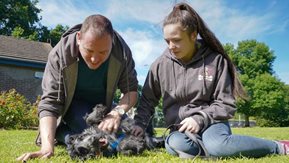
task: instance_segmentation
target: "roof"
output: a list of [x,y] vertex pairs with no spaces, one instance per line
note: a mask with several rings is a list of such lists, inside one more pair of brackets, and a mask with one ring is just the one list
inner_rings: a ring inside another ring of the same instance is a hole
[[0,59],[19,61],[36,63],[46,63],[48,58],[48,55],[52,48],[52,46],[48,43],[39,42],[35,41],[31,41],[29,40],[16,38],[9,36],[0,35]]

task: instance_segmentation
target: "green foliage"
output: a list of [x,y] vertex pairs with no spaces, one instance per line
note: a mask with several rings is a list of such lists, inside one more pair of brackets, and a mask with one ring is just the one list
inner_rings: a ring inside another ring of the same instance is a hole
[[15,27],[12,32],[12,36],[16,38],[21,38],[23,36],[24,30],[23,28],[19,27]]
[[273,76],[273,63],[276,58],[273,51],[266,45],[264,43],[258,42],[255,40],[246,40],[238,43],[236,50],[232,44],[228,44],[224,45],[225,50],[231,58],[236,65],[238,70],[240,74],[240,79],[245,89],[248,93],[249,99],[246,101],[238,99],[237,105],[238,109],[238,112],[244,114],[247,122],[249,121],[249,116],[257,116],[257,124],[264,126],[289,126],[288,119],[289,111],[288,109],[289,93],[285,91],[285,84]]
[[13,89],[6,92],[1,92],[0,97],[0,128],[11,129],[27,128],[36,127],[38,122],[37,113],[37,103],[36,103],[32,105],[25,99],[26,98],[18,93],[17,93],[15,89]]
[[0,34],[5,35],[12,36],[18,38],[22,38],[30,40],[45,42],[50,42],[52,46],[56,45],[60,39],[62,34],[70,27],[58,24],[54,29],[49,30],[46,26],[44,26],[40,23],[41,17],[38,16],[41,10],[36,7],[38,0],[0,0]]
[[113,101],[113,102],[118,103],[119,103],[121,95],[121,93],[119,89],[117,89],[114,96]]
[[144,88],[140,85],[138,85],[138,90],[137,88],[138,96],[138,100],[135,106],[136,107],[138,107],[142,93],[142,89]]
[[24,29],[18,26],[19,27],[15,27],[13,30],[11,35],[16,38],[24,38],[30,40],[38,40],[38,35],[37,31],[32,32],[29,36],[25,36],[24,33],[25,32]]
[[[162,106],[162,102],[163,100],[161,99],[155,109],[155,113],[153,119],[153,126],[158,127],[165,127],[165,122],[163,112]],[[121,93],[119,89],[117,89],[115,94],[114,97],[113,101],[116,103],[120,103],[119,102],[121,96]],[[136,105],[135,106],[136,108],[139,104],[142,90],[143,87],[140,85],[138,85],[138,93],[139,97]]]
[[262,74],[266,73],[273,74],[273,63],[276,57],[275,56],[273,51],[271,51],[269,47],[264,43],[258,42],[255,40],[247,40],[243,41],[240,41],[236,50],[235,49],[234,57],[232,58],[237,67],[241,74],[246,74],[250,78],[254,78],[259,75]]
[[[116,103],[119,103],[121,95],[121,93],[120,89],[117,89],[114,95],[113,101]],[[139,103],[142,89],[142,86],[140,85],[138,85],[138,90],[137,88],[138,94],[138,100],[134,107],[137,107]]]
[[[225,43],[227,44],[223,45],[225,51],[229,56],[230,58],[233,62],[237,60],[235,53],[234,45],[230,43]],[[236,64],[235,62],[234,64]]]
[[[256,116],[262,119],[267,120],[263,121],[263,126],[287,126],[289,125],[289,121],[288,117],[289,113],[286,109],[286,105],[285,98],[288,93],[284,91],[285,89],[284,87],[285,85],[277,79],[269,74],[263,74],[256,77],[255,82],[253,89],[255,90],[253,94],[252,95],[252,104],[251,106],[256,112],[260,113]],[[266,121],[268,121],[268,124],[264,124]],[[258,119],[257,122],[258,124]]]
[[37,41],[39,36],[38,32],[37,31],[33,31],[27,38],[29,40]]
[[256,120],[256,125],[260,127],[279,127],[280,125],[278,122],[274,121],[273,121],[259,117],[257,117]]
[[39,23],[39,22],[41,18],[37,15],[39,14],[41,10],[36,7],[38,0],[20,0],[22,1],[16,0],[1,0],[0,3],[0,30],[0,34],[5,35],[11,35],[12,31],[17,27],[21,27],[24,31],[23,35],[26,36],[32,35],[36,28],[36,24]]
[[158,105],[156,106],[155,111],[154,117],[153,119],[153,123],[154,125],[152,126],[159,127],[165,127],[165,121],[163,111],[162,102],[163,104],[163,99],[161,98]]
[[50,30],[50,34],[49,37],[51,40],[51,45],[54,47],[58,42],[61,38],[62,34],[67,30],[68,30],[69,27],[67,26],[65,26],[58,24],[54,29]]

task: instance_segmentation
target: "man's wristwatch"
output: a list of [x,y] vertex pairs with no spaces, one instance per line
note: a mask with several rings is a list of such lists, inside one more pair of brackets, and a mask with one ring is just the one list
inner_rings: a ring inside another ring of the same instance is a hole
[[112,111],[116,111],[120,116],[122,116],[126,113],[124,109],[122,107],[118,106],[114,108],[113,107]]

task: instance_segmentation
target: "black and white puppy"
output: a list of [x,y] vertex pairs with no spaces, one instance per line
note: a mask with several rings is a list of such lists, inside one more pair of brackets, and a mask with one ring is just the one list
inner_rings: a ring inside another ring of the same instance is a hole
[[[78,158],[84,160],[98,156],[105,150],[112,147],[109,145],[104,146],[102,140],[107,140],[108,144],[111,144],[118,140],[116,134],[110,134],[99,129],[98,130],[98,126],[101,121],[107,113],[107,108],[99,103],[93,108],[93,112],[85,117],[86,122],[90,127],[84,130],[82,133],[70,136],[67,145],[67,149],[69,154],[72,159]],[[151,139],[148,135],[140,136],[135,136],[131,134],[132,129],[134,125],[134,120],[128,117],[122,120],[119,128],[119,132],[122,132],[126,136],[122,139],[121,139],[116,148],[116,151],[122,154],[127,155],[133,155],[140,154],[146,149],[150,149],[154,148],[154,144],[152,143]]]

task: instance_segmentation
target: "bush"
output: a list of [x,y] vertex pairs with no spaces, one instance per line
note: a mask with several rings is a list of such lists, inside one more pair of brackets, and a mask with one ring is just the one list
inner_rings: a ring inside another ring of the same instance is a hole
[[277,123],[263,118],[258,117],[257,116],[256,121],[257,126],[262,127],[280,127],[280,124]]
[[8,129],[12,129],[29,128],[35,127],[38,125],[37,110],[37,106],[38,102],[37,101],[34,105],[27,101],[27,100],[24,96],[18,93],[17,93],[15,89],[12,89],[7,92],[5,91],[0,93],[0,128]]

